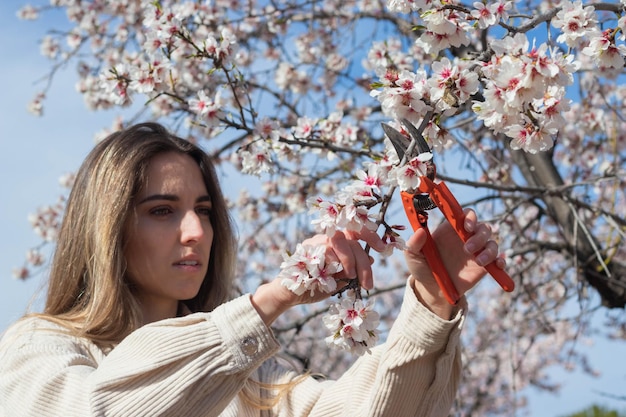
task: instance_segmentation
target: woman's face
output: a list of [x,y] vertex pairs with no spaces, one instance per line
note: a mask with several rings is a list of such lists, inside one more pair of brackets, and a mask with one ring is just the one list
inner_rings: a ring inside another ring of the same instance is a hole
[[209,217],[212,205],[198,165],[190,156],[172,152],[156,155],[148,165],[146,185],[140,192],[125,232],[127,242],[124,253],[127,264],[128,279],[135,284],[144,315],[144,323],[175,316],[179,300],[191,299],[197,294],[207,272],[213,236],[213,230]]

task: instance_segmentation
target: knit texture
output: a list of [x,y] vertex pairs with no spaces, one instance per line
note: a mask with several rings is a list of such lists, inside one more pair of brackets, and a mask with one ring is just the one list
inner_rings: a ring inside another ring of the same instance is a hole
[[271,358],[279,349],[279,345],[250,302],[250,296],[246,295],[224,304],[210,313],[198,313],[148,324],[133,332],[108,353],[89,341],[66,334],[62,328],[43,319],[29,318],[21,320],[8,329],[0,342],[0,417],[42,416],[51,417],[93,416],[254,417],[269,415],[280,417],[316,416],[441,417],[447,416],[456,392],[461,370],[459,336],[463,321],[462,310],[452,321],[445,321],[433,314],[418,302],[408,286],[402,307],[386,341],[361,358],[337,381],[319,381],[310,377],[300,383],[272,410],[263,413],[243,401],[238,395],[248,378],[270,383],[284,383],[298,377],[297,373],[281,366]]

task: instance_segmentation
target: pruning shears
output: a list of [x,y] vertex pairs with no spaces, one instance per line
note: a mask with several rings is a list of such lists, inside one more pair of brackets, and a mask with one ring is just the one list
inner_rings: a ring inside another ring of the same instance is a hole
[[[440,181],[435,183],[436,173],[436,167],[431,158],[424,162],[425,170],[420,177],[420,183],[416,190],[401,191],[401,197],[405,212],[414,231],[422,227],[427,235],[427,241],[421,250],[437,282],[448,302],[454,305],[459,301],[460,296],[449,275],[442,261],[438,250],[427,226],[428,215],[427,211],[438,207],[464,243],[473,235],[465,230],[464,223],[465,215],[461,206],[444,182]],[[387,124],[382,123],[382,128],[390,140],[401,161],[409,161],[418,156],[432,152],[421,133],[429,118],[425,118],[419,129],[406,119],[400,120],[411,138]],[[510,292],[514,290],[514,283],[510,276],[493,262],[484,267],[505,291]]]

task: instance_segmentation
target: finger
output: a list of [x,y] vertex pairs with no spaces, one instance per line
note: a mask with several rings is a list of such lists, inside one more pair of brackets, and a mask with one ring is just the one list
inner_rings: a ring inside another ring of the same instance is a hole
[[477,216],[474,210],[470,209],[466,209],[464,210],[465,216],[464,223],[464,227],[466,231],[472,233],[476,230],[477,222]]
[[383,252],[386,248],[386,244],[378,234],[373,230],[364,227],[358,232],[346,232],[347,238],[355,240],[363,240],[370,247],[374,250],[378,252]]
[[371,266],[370,258],[361,245],[357,240],[348,239],[344,233],[338,232],[331,238],[331,242],[333,251],[343,266],[345,277],[350,278],[357,277],[362,287],[369,290],[373,287],[373,276]]
[[309,246],[315,246],[324,245],[327,243],[329,238],[324,234],[318,234],[306,239],[302,242],[302,245]]
[[406,243],[407,251],[414,254],[419,254],[427,240],[427,236],[426,231],[420,228],[414,232],[412,236],[408,239]]
[[479,223],[474,226],[475,230],[474,234],[465,242],[464,246],[464,250],[469,254],[474,254],[480,251],[491,237],[492,233],[491,228],[489,225],[483,223]]
[[348,240],[343,232],[338,231],[330,240],[330,245],[334,255],[342,265],[345,277],[349,278],[353,278],[357,276],[355,256],[353,248],[351,246],[350,242],[357,242]]
[[364,289],[369,290],[373,288],[373,275],[371,266],[370,257],[363,249],[360,244],[356,241],[350,241],[351,246],[353,250],[353,254],[355,262],[356,272],[356,276],[358,277],[360,284]]
[[498,246],[496,242],[492,240],[486,242],[483,250],[476,256],[476,263],[481,266],[484,266],[498,259]]
[[504,270],[506,267],[506,261],[503,256],[498,256],[495,261],[497,267]]

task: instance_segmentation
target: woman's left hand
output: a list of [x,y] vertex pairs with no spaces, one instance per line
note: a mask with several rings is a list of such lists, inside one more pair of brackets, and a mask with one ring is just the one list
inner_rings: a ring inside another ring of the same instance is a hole
[[[333,274],[338,289],[344,287],[350,279],[358,278],[360,286],[367,290],[373,288],[373,275],[371,265],[373,260],[362,246],[361,241],[365,242],[372,249],[379,252],[385,249],[386,245],[380,237],[373,231],[363,228],[360,232],[338,231],[331,237],[324,234],[316,235],[302,242],[304,246],[324,247],[326,262],[339,262],[342,267],[341,271]],[[289,308],[296,305],[318,302],[331,296],[328,292],[317,290],[312,295],[309,290],[300,295],[295,294],[281,283],[282,279],[278,278],[268,283],[259,287],[252,297],[252,302],[263,319],[268,325],[272,322],[281,314]]]

